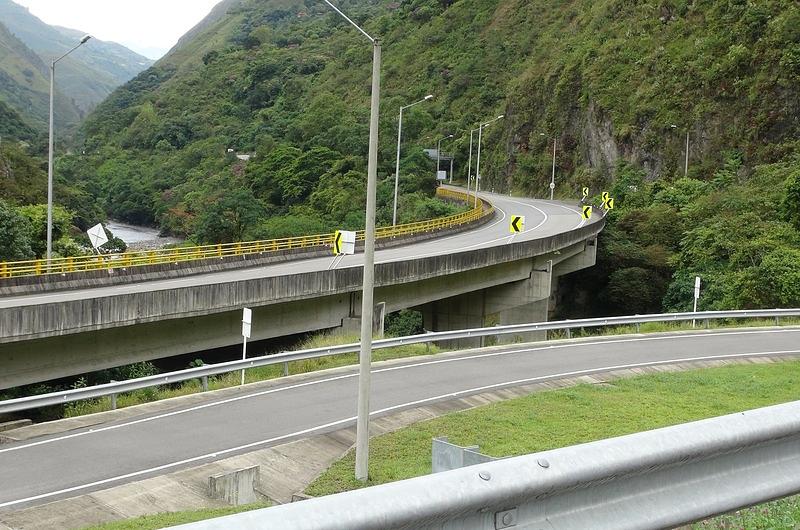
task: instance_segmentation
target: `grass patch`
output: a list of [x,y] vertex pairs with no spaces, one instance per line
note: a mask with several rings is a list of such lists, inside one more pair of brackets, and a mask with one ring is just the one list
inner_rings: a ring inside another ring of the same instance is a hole
[[[154,387],[117,395],[117,408],[121,408],[202,392],[201,380],[197,379],[166,386]],[[357,364],[358,354],[352,353],[288,362],[288,374],[293,375]],[[439,349],[433,345],[414,344],[396,347],[374,350],[372,354],[373,362],[439,353]],[[73,417],[111,410],[111,397],[81,401],[68,404],[64,407],[63,417]],[[313,336],[301,344],[297,349],[302,350],[359,342],[360,337],[356,335],[346,335],[326,333]],[[270,380],[283,377],[283,363],[247,369],[245,379],[246,383]],[[237,371],[209,378],[208,385],[209,390],[217,390],[241,385],[240,372]]]
[[248,505],[235,507],[216,508],[170,513],[164,513],[108,523],[91,527],[85,530],[154,530],[166,527],[190,523],[207,519],[215,518],[242,512],[268,507],[269,503],[257,503]]
[[[664,373],[614,381],[611,385],[584,385],[553,391],[549,391],[444,416],[375,438],[370,444],[369,480],[365,485],[353,479],[354,452],[350,452],[309,486],[305,493],[318,496],[429,474],[431,469],[431,441],[433,437],[446,436],[454,443],[461,445],[480,445],[481,452],[494,456],[513,456],[578,444],[740,411],[800,399],[800,360],[766,365],[741,365],[677,373]],[[754,517],[766,517],[771,521],[798,517],[796,501],[784,500],[751,509]],[[737,514],[725,516],[726,524],[747,528],[776,527],[734,523],[751,511],[744,510]]]

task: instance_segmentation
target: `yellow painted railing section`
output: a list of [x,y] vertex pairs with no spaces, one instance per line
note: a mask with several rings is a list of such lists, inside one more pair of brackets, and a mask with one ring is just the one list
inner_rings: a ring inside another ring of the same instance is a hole
[[[279,252],[292,249],[333,246],[333,233],[277,239],[142,251],[134,251],[117,254],[109,254],[60,258],[51,259],[49,263],[44,259],[10,262],[0,262],[0,278],[4,278],[115,269],[170,263],[175,263],[233,256],[254,255]],[[376,229],[376,239],[385,239],[400,236],[419,234],[455,227],[476,221],[492,212],[493,207],[478,200],[478,206],[466,212],[442,218],[394,226],[380,227]],[[463,201],[468,201],[466,192],[439,187],[436,196]],[[364,240],[364,231],[357,231],[356,240]]]

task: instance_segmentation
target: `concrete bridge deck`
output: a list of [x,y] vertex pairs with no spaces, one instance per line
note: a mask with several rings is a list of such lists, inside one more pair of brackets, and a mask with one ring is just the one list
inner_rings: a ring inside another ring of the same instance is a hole
[[[179,278],[4,297],[0,301],[0,389],[109,367],[240,343],[241,307],[254,308],[252,341],[316,330],[354,326],[359,323],[362,254],[336,259],[329,256]],[[476,229],[377,252],[375,301],[385,303],[387,312],[414,307],[424,311],[427,329],[437,330],[488,324],[546,320],[554,277],[595,264],[596,238],[604,223],[598,214],[588,223],[581,218],[576,205],[482,194],[496,207],[496,218]],[[508,227],[511,215],[525,215],[525,231],[512,237]]]

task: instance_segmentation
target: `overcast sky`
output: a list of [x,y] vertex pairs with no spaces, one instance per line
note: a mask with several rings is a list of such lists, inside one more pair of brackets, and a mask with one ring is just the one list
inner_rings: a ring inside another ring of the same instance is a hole
[[12,0],[17,3],[29,8],[30,12],[48,24],[66,27],[88,33],[99,39],[119,43],[151,59],[158,59],[172,47],[180,37],[206,16],[219,0]]

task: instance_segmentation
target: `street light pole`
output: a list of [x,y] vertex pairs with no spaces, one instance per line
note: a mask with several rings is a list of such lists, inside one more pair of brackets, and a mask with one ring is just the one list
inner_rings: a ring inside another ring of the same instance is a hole
[[381,48],[379,40],[372,37],[345,15],[328,0],[323,0],[332,8],[371,41],[373,45],[373,54],[368,169],[366,217],[361,319],[361,336],[360,345],[358,399],[355,476],[357,480],[365,482],[368,478],[369,438],[369,405],[371,381],[371,361],[373,306],[376,196],[377,176],[378,128],[380,83]]
[[471,171],[471,163],[473,144],[473,133],[478,129],[472,129],[470,132],[469,157],[468,155],[468,169],[467,192],[467,197],[469,200],[469,192],[472,178]]
[[553,140],[553,153],[552,170],[550,188],[550,200],[552,201],[554,197],[554,192],[555,184],[554,182],[556,166],[556,150],[557,142],[555,137]]
[[684,176],[686,177],[688,176],[689,154],[689,147],[690,133],[688,129],[687,128],[686,139],[685,161],[685,171]]
[[500,115],[492,120],[479,125],[478,131],[479,131],[477,154],[476,171],[476,175],[475,194],[475,198],[474,207],[477,208],[479,186],[481,177],[480,174],[481,145],[482,143],[482,130],[487,126],[504,117],[504,115]]
[[52,256],[52,221],[53,199],[53,169],[54,147],[54,87],[55,67],[56,63],[71,53],[90,39],[91,35],[86,35],[80,39],[78,44],[61,56],[51,61],[50,68],[49,121],[48,160],[48,190],[47,213],[46,258],[48,262],[48,269]]
[[[552,165],[551,182],[549,187],[550,189],[550,200],[552,201],[554,197],[554,191],[555,185],[554,180],[555,176],[556,156],[556,151],[557,141],[555,137],[553,139],[553,152]],[[546,135],[543,133],[539,133],[539,135],[546,138]]]
[[433,98],[433,95],[428,95],[421,100],[406,106],[401,106],[399,117],[398,134],[396,160],[396,169],[394,193],[393,214],[393,220],[392,225],[395,226],[397,221],[398,188],[399,186],[399,172],[400,156],[402,129],[403,111],[418,104],[429,100]]

